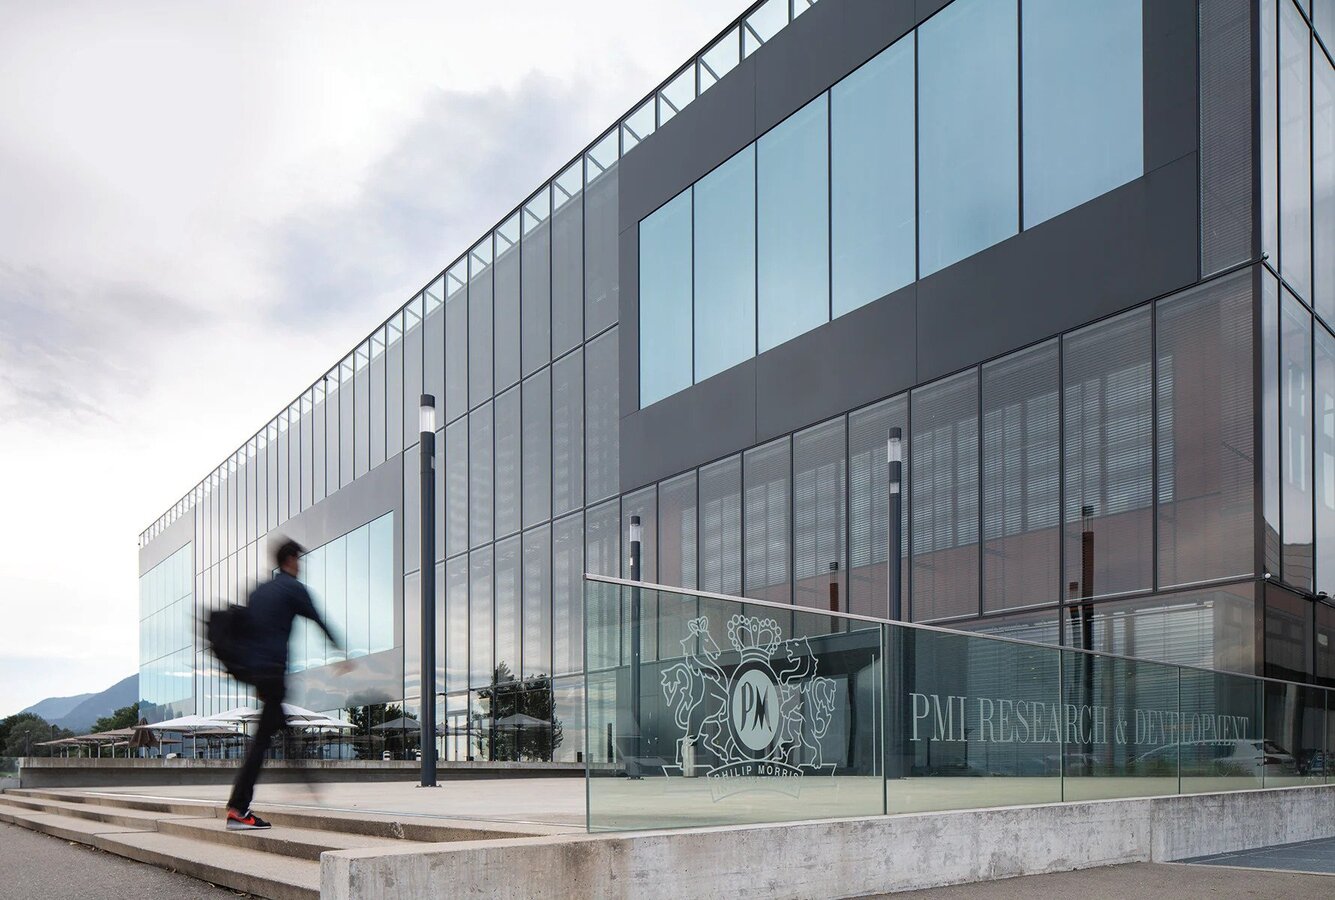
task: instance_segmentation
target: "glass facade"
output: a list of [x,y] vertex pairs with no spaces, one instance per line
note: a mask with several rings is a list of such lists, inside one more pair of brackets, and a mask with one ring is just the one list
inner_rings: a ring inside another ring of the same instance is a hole
[[[172,523],[193,517],[193,542],[141,576],[143,697],[152,714],[207,713],[252,701],[197,644],[191,623],[269,575],[268,542],[275,534],[319,532],[326,522],[367,523],[310,551],[304,576],[353,655],[392,658],[384,701],[421,704],[418,594],[424,565],[438,571],[438,677],[442,708],[463,730],[443,742],[445,758],[610,758],[606,713],[583,705],[584,572],[624,575],[628,517],[644,519],[644,576],[666,584],[770,600],[806,610],[887,616],[896,593],[907,619],[1235,672],[1335,678],[1335,657],[1320,651],[1335,618],[1309,595],[1335,585],[1335,276],[1331,275],[1333,78],[1319,14],[1289,0],[1260,0],[1260,262],[1153,301],[1149,297],[927,382],[903,382],[868,406],[818,408],[806,419],[646,484],[621,481],[621,352],[636,353],[643,408],[1142,176],[1146,165],[1149,10],[1141,1],[1076,4],[1045,0],[955,0],[638,222],[619,222],[625,154],[667,122],[786,25],[798,4],[759,5],[504,218],[244,444],[140,537],[143,546],[178,538]],[[437,548],[420,559],[416,404],[422,390],[439,396]],[[492,712],[534,689],[548,696],[553,728],[544,750],[504,735]],[[293,677],[330,712],[350,698],[317,688],[321,669],[341,655],[304,624],[294,636]],[[891,589],[886,433],[903,430],[900,584]],[[645,660],[678,654],[694,610],[675,604],[645,634]],[[622,347],[617,313],[622,289],[638,289],[639,336]],[[634,225],[639,264],[632,284],[621,284],[619,237]],[[354,520],[330,512],[363,503],[367,483],[377,506]],[[616,684],[590,675],[590,700],[615,694]]]
[[638,237],[640,292],[640,407],[648,406],[724,370],[1084,203],[1144,175],[1143,0],[1090,4],[1027,0],[1021,16],[1019,0],[956,0],[640,222]]

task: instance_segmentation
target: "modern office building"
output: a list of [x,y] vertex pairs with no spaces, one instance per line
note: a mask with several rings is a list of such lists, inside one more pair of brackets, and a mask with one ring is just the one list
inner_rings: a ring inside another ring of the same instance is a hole
[[[742,17],[478,239],[141,534],[141,694],[151,716],[218,712],[248,699],[203,650],[192,623],[270,572],[269,539],[280,532],[308,546],[304,576],[347,645],[338,650],[309,628],[294,637],[295,703],[326,711],[436,697],[445,759],[548,755],[572,761],[583,751],[582,574],[626,575],[624,539],[632,515],[644,522],[644,581],[878,616],[890,614],[887,433],[903,430],[902,616],[920,622],[1226,670],[1335,685],[1335,377],[1335,2],[1327,0],[765,0]],[[437,540],[431,559],[419,552],[418,401],[424,391],[439,398]],[[557,746],[526,746],[491,729],[497,709],[543,709],[563,723]],[[434,687],[421,684],[419,592],[422,567],[435,567],[438,640]],[[357,676],[329,678],[328,663],[361,657]],[[648,631],[643,653],[668,653]]]

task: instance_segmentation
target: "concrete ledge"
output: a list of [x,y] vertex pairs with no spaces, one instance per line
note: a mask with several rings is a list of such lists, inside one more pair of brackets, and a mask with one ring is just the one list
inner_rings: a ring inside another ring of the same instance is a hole
[[[19,783],[6,786],[26,788],[72,788],[147,785],[214,785],[231,783],[241,762],[237,759],[34,758],[24,761],[19,771]],[[420,772],[420,764],[410,761],[338,760],[315,760],[300,762],[276,760],[265,762],[263,779],[270,783],[314,782],[318,783],[388,781],[416,781]],[[440,762],[437,767],[438,779],[448,779],[585,776],[584,764],[508,762]]]
[[686,830],[472,842],[378,851],[335,851],[322,856],[321,897],[337,900],[397,900],[428,896],[481,896],[551,900],[596,897],[654,898],[763,896],[777,898],[842,898],[1132,862],[1159,861],[1335,835],[1335,789],[1335,785],[1204,795],[1118,800]]

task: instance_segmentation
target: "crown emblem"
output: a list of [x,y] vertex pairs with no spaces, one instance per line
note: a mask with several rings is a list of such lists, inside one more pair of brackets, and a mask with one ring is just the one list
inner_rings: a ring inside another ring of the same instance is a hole
[[739,652],[743,661],[751,659],[769,660],[773,655],[781,643],[781,631],[775,619],[762,619],[756,616],[744,616],[739,614],[731,617],[727,627],[729,641],[734,650]]

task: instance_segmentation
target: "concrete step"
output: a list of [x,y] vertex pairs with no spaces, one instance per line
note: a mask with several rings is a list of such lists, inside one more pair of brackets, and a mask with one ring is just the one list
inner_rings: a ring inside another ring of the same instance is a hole
[[204,816],[209,815],[222,816],[224,808],[221,803],[208,801],[167,798],[154,798],[135,796],[122,796],[115,793],[66,789],[12,789],[5,792],[3,796],[43,799],[74,803],[85,803],[99,806],[139,810],[176,815]]
[[404,847],[404,840],[278,825],[270,829],[255,831],[227,831],[225,819],[174,818],[159,820],[156,830],[162,834],[177,835],[203,841],[251,849],[293,858],[318,861],[321,853],[328,850],[370,849]]
[[162,867],[212,883],[272,900],[318,900],[320,893],[320,864],[316,861],[300,859],[171,834],[129,831],[113,834],[100,834],[94,837],[94,847],[142,862]]
[[92,845],[96,836],[102,834],[117,834],[135,832],[137,829],[84,819],[75,818],[53,813],[43,813],[21,808],[0,806],[0,822],[15,825],[54,836],[63,840]]
[[[464,840],[483,840],[542,835],[546,829],[500,823],[480,823],[436,818],[307,809],[292,806],[268,807],[256,804],[254,811],[273,825],[370,837],[436,843]],[[8,791],[2,796],[17,796],[189,817],[226,816],[222,803],[145,797],[90,790],[65,789],[25,789]]]
[[17,796],[7,793],[0,796],[0,807],[8,807],[36,812],[63,816],[74,819],[83,819],[145,831],[156,830],[158,822],[173,817],[167,814],[130,808],[117,808],[83,803],[32,797]]

